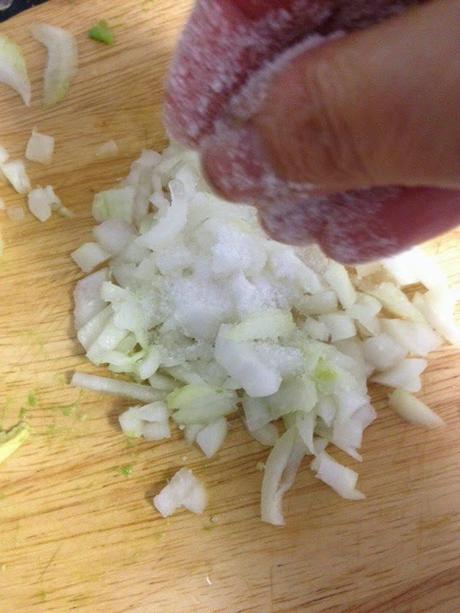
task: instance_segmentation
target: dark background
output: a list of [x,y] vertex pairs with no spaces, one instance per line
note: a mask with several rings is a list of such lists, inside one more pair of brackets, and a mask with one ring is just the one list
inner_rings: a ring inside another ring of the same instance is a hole
[[41,4],[47,0],[14,0],[13,4],[9,9],[2,11],[0,9],[0,22],[5,20],[14,15],[24,10],[33,6]]

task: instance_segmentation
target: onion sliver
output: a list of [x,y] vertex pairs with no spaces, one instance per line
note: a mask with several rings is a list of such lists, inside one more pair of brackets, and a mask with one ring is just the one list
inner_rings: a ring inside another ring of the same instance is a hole
[[71,33],[61,28],[47,24],[36,24],[31,27],[31,32],[34,38],[44,45],[45,45],[48,51],[48,58],[44,76],[44,106],[51,106],[62,100],[67,94],[72,78],[76,75],[78,60],[76,39]]

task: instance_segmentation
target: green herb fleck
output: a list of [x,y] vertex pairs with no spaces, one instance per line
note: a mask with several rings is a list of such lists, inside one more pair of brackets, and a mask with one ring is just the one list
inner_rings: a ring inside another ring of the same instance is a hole
[[58,429],[56,424],[52,424],[48,426],[44,434],[48,436],[53,436],[57,433]]
[[89,30],[88,34],[89,38],[107,45],[111,45],[115,43],[115,38],[113,33],[105,20],[101,20]]
[[120,467],[119,471],[123,476],[128,477],[133,473],[133,466],[131,465],[125,465],[121,467]]
[[41,602],[45,602],[47,599],[47,594],[45,590],[43,590],[37,593],[39,594],[37,595]]
[[34,392],[30,392],[28,395],[27,399],[27,403],[29,407],[35,407],[37,404],[37,398]]

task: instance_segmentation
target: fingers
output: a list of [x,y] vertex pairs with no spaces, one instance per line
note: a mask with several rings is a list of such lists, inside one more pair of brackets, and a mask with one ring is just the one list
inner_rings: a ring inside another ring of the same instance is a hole
[[[252,117],[242,125],[227,117],[225,127],[205,149],[207,171],[215,180],[216,187],[229,198],[246,196],[241,192],[241,176],[225,176],[225,186],[211,165],[213,157],[222,166],[223,149],[227,158],[233,154],[225,140],[238,141],[232,131],[244,131],[254,145],[254,150],[246,149],[248,166],[254,167],[256,161],[274,176],[286,182],[310,184],[322,190],[337,191],[385,185],[460,187],[460,38],[458,27],[460,20],[460,1],[442,0],[427,5],[368,30],[335,39],[305,50],[300,45],[293,59],[291,51],[287,62],[273,68],[264,85],[265,93]],[[245,165],[240,154],[240,166]]]
[[262,225],[271,237],[281,242],[300,245],[310,241],[316,241],[328,256],[346,264],[351,264],[375,260],[400,252],[446,231],[460,223],[460,191],[423,188],[377,188],[338,196],[328,199],[315,199],[305,200],[282,207],[270,206],[263,207],[259,213]]
[[175,54],[168,79],[165,109],[165,122],[170,136],[189,146],[197,147],[203,137],[211,133],[217,118],[222,115],[232,97],[258,68],[303,35],[307,35],[326,21],[332,10],[333,0],[237,0],[199,0],[184,31]]
[[[389,0],[324,1],[202,0],[194,13],[172,69],[166,113],[170,134],[187,144],[199,148],[205,172],[214,188],[228,199],[251,202],[259,206],[261,220],[268,233],[276,239],[296,244],[315,239],[331,257],[350,263],[387,256],[460,224],[460,195],[454,188],[460,187],[460,123],[457,118],[460,99],[460,42],[457,34],[460,4],[457,0],[440,0],[428,3],[373,28],[339,36],[333,33],[340,27],[347,32],[365,27],[417,1],[394,2]],[[288,17],[282,28],[274,26],[273,9]],[[305,9],[301,19],[293,9]],[[385,188],[386,184],[405,186],[400,188]]]

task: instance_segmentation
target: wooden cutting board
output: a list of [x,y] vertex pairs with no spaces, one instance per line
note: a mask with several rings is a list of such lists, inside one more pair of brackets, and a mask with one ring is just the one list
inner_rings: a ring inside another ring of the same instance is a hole
[[[454,611],[460,607],[460,353],[448,348],[433,356],[426,374],[423,398],[447,420],[447,429],[426,432],[403,423],[386,408],[382,389],[374,394],[380,420],[366,432],[359,487],[369,496],[365,502],[345,502],[314,478],[306,464],[285,504],[287,528],[281,529],[262,524],[257,517],[261,474],[256,467],[268,454],[250,440],[235,419],[225,448],[210,462],[175,435],[170,443],[129,445],[120,433],[116,417],[129,402],[77,391],[67,385],[69,374],[77,368],[95,372],[85,360],[71,328],[71,291],[79,275],[68,254],[90,235],[92,194],[122,177],[143,146],[160,148],[166,143],[160,117],[164,75],[171,51],[191,4],[191,0],[97,0],[79,1],[53,0],[0,26],[24,47],[33,86],[33,105],[27,109],[12,90],[0,85],[0,143],[20,158],[33,126],[56,137],[55,162],[49,167],[27,164],[34,184],[52,184],[66,205],[78,215],[73,221],[54,217],[43,225],[27,214],[23,222],[1,219],[6,247],[0,266],[0,425],[11,427],[24,413],[35,430],[30,442],[0,467],[0,611],[172,612],[185,611],[338,611],[383,612]],[[44,51],[28,34],[30,23],[44,21],[70,29],[79,38],[80,68],[67,100],[50,111],[40,108]],[[204,517],[180,513],[165,521],[152,509],[151,497],[179,467],[187,463],[207,485],[211,501]],[[458,231],[430,245],[455,282],[460,282]],[[108,48],[87,39],[87,29],[103,17],[116,27],[117,45]],[[95,148],[111,137],[120,144],[120,156],[115,160],[95,162]],[[3,186],[0,195],[9,205],[24,205],[24,199]]]

